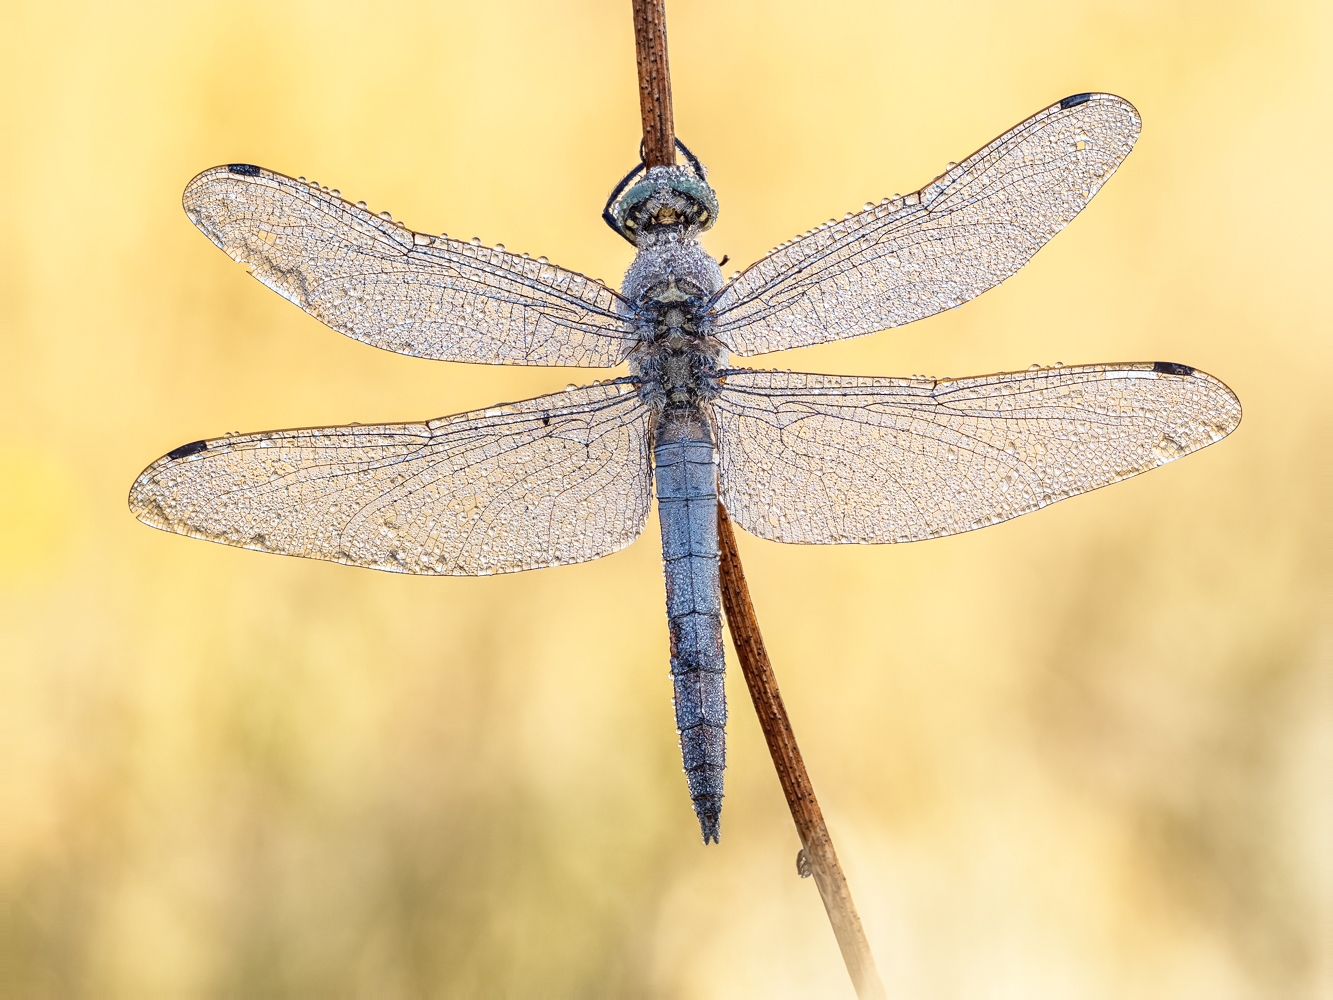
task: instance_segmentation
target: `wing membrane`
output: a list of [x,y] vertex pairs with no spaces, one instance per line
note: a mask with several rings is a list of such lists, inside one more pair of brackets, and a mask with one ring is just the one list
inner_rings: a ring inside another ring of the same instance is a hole
[[337,331],[373,346],[416,357],[477,363],[614,367],[637,342],[623,298],[605,285],[548,263],[457,240],[417,233],[349,202],[319,186],[247,164],[214,167],[198,175],[186,187],[182,203],[192,222],[233,259],[248,264],[256,278]]
[[1132,104],[1112,94],[1088,94],[1069,98],[1034,115],[946,172],[917,193],[867,209],[844,220],[829,223],[768,254],[721,291],[715,303],[715,335],[736,354],[748,356],[854,337],[902,325],[961,304],[1010,277],[1085,206],[1133,147],[1142,124]]
[[483,575],[586,561],[625,547],[641,533],[650,505],[649,412],[628,380],[618,381],[420,423],[291,430],[223,438],[183,446],[149,466],[133,485],[129,500],[132,511],[144,522],[174,532],[243,547],[398,572],[433,575]]
[[1239,425],[1240,402],[1222,382],[1185,366],[1161,363],[1058,368],[949,380],[865,378],[764,371],[730,372],[714,407],[718,427],[720,497],[733,518],[753,534],[778,541],[802,543],[905,542],[951,534],[989,525],[1143,472],[1218,441]]

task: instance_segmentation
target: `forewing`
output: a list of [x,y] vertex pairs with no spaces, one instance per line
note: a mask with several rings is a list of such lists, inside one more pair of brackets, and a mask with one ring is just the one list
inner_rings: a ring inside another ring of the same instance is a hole
[[416,357],[476,363],[613,367],[625,358],[636,342],[624,299],[603,284],[545,262],[458,240],[418,233],[347,201],[325,188],[244,163],[205,170],[187,185],[182,202],[191,221],[232,258],[248,265],[256,278],[338,332],[376,347]]
[[414,424],[392,424],[291,430],[222,438],[185,445],[149,466],[133,485],[128,503],[137,517],[154,527],[232,545],[396,572],[435,575],[482,575],[574,563],[603,556],[626,546],[642,532],[650,505],[649,414],[633,385],[623,380]]
[[1011,276],[1082,209],[1130,151],[1140,132],[1140,119],[1132,104],[1111,94],[1089,94],[1068,98],[1039,112],[950,169],[919,192],[884,202],[840,221],[828,223],[771,252],[726,286],[715,300],[715,335],[736,354],[748,356],[854,337],[902,325],[961,304]]
[[753,534],[778,541],[800,543],[907,542],[983,527],[1141,473],[1216,442],[1239,425],[1240,402],[1221,381],[1183,365],[1150,363],[1057,368],[948,380],[865,378],[766,371],[730,372],[714,404],[720,449],[719,494],[732,518]]

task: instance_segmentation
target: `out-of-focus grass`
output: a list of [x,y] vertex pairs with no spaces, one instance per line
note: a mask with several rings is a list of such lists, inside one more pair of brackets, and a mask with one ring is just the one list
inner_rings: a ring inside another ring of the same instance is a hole
[[[129,517],[123,498],[138,469],[177,443],[229,430],[431,416],[547,391],[592,373],[440,365],[391,356],[337,337],[248,278],[187,224],[177,197],[195,170],[240,159],[318,178],[424,229],[479,236],[615,280],[629,255],[597,218],[606,191],[631,163],[638,139],[629,11],[616,4],[238,4],[10,5],[0,10],[4,210],[0,287],[0,992],[16,996],[850,996],[816,893],[793,873],[796,842],[739,678],[732,676],[731,764],[721,847],[700,847],[674,744],[655,525],[627,552],[585,566],[486,580],[416,580],[234,551],[152,532]],[[669,3],[678,131],[709,165],[724,208],[708,246],[742,264],[810,224],[896,190],[909,190],[1032,111],[1070,92],[1104,88],[1133,99],[1146,119],[1141,144],[1087,212],[1000,291],[910,329],[772,359],[785,367],[864,374],[970,374],[1044,363],[1168,359],[1197,365],[1228,381],[1247,407],[1244,425],[1224,444],[1143,478],[968,536],[897,548],[809,549],[741,539],[765,634],[885,979],[894,997],[1314,998],[1333,990],[1329,650],[1317,616],[1327,583],[1328,295],[1329,12],[1326,5],[703,3]]]

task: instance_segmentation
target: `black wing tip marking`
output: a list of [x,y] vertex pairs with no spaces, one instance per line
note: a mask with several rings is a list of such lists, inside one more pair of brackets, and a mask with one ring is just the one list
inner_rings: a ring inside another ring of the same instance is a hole
[[208,449],[208,443],[204,440],[197,440],[178,447],[169,452],[166,457],[171,460],[179,460],[204,451]]
[[1059,106],[1061,110],[1064,110],[1081,105],[1090,101],[1093,95],[1091,92],[1086,92],[1069,96],[1061,100]]
[[1171,362],[1159,361],[1153,363],[1153,371],[1156,373],[1162,373],[1180,376],[1191,376],[1195,373],[1196,369],[1186,365]]
[[244,163],[236,163],[232,164],[228,164],[226,168],[228,172],[235,174],[252,177],[260,175],[261,168],[255,165]]

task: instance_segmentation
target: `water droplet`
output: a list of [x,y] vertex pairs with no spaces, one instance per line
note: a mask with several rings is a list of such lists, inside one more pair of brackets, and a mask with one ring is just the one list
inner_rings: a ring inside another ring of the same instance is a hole
[[328,193],[330,192],[330,189],[326,186],[322,186],[321,189],[323,192]]
[[300,176],[296,179],[301,183],[306,183],[308,179],[304,176]]
[[1029,366],[1028,370],[1033,371],[1040,370],[1042,366],[1038,363],[1034,363]]
[[853,212],[846,212],[843,218],[845,220],[849,220],[853,218]]
[[546,256],[540,256],[537,261],[542,264],[546,264],[550,262]]
[[336,197],[341,197],[341,191],[338,189],[331,189],[330,194]]
[[875,207],[875,203],[868,201],[864,205],[862,211],[872,211]]
[[481,241],[480,237],[474,236],[468,242],[473,246],[480,246],[482,241]]
[[953,161],[948,161],[946,164],[946,170],[951,170],[958,166],[957,162]]
[[392,221],[392,214],[388,211],[382,211],[378,213],[381,218],[387,221]]
[[569,392],[576,390],[577,386],[573,383],[568,383],[565,387],[564,391]]
[[367,202],[363,200],[356,202],[356,207],[364,210],[368,208]]
[[505,250],[505,245],[502,243],[497,243],[495,246],[495,250],[502,252],[506,251]]

